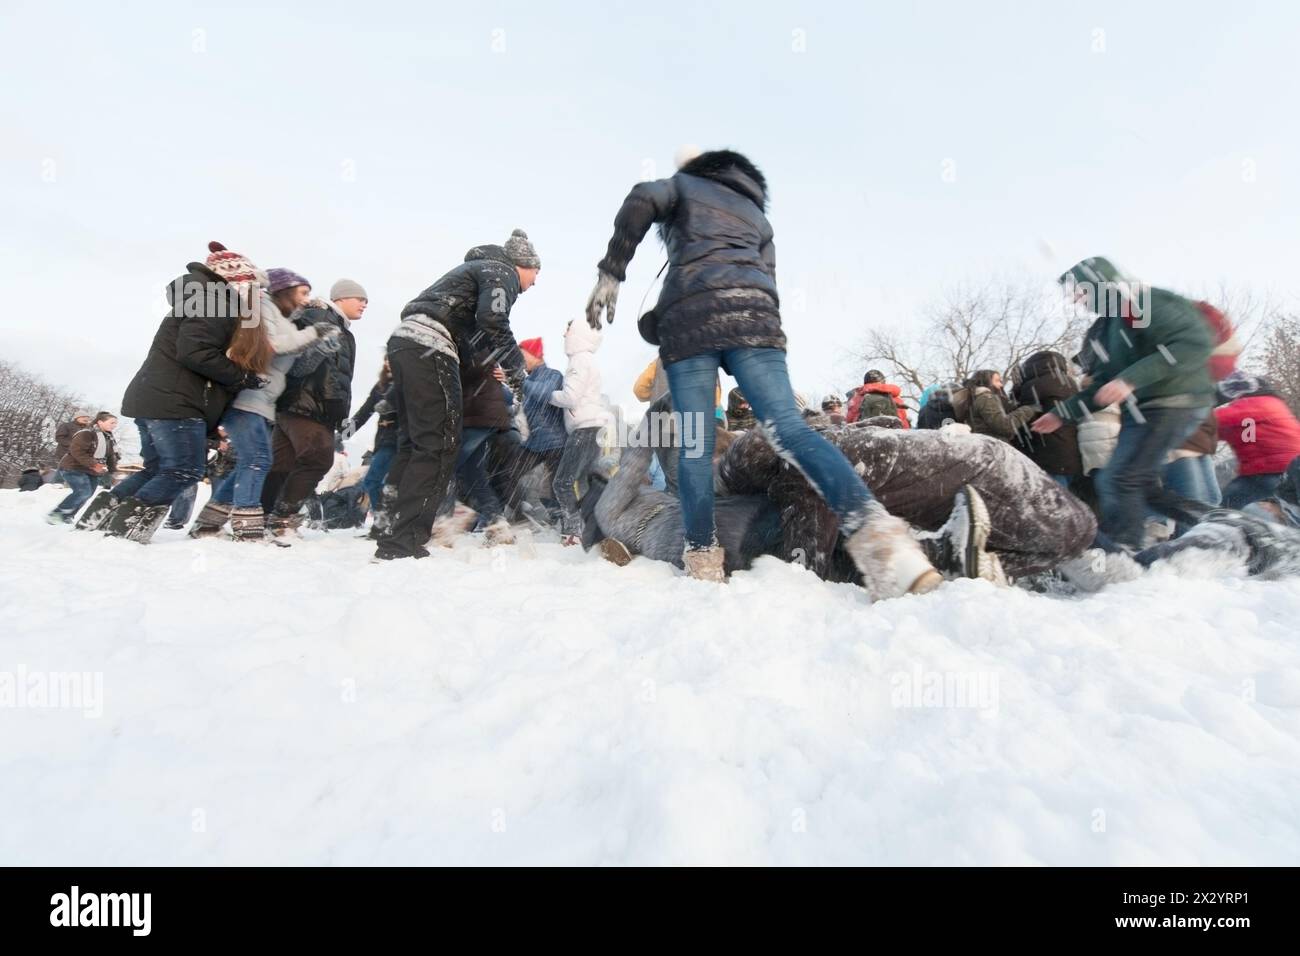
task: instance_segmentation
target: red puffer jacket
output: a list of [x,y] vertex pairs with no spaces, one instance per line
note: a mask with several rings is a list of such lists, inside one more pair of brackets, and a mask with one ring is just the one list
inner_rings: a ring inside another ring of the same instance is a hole
[[[892,413],[887,409],[891,408],[901,421],[903,428],[910,428],[910,422],[907,416],[906,407],[900,397],[902,391],[898,385],[887,383],[868,383],[860,387],[851,398],[847,409],[846,420],[851,423],[863,419]],[[868,396],[878,396],[867,403],[869,414],[863,414],[863,405]]]
[[1231,445],[1239,461],[1239,475],[1280,474],[1300,452],[1300,423],[1281,399],[1270,395],[1255,395],[1242,398],[1216,409],[1219,437]]

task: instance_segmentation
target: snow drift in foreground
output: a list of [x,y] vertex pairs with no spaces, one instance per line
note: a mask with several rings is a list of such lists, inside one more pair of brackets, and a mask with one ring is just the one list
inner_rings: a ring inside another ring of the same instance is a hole
[[[425,561],[369,565],[370,545],[350,532],[314,533],[288,551],[162,531],[148,548],[43,524],[60,490],[0,493],[0,856],[3,864],[778,863],[809,864],[1294,864],[1300,852],[1300,580],[1265,584],[1203,559],[1082,599],[1043,596],[964,580],[927,595],[870,605],[861,591],[767,558],[723,587],[695,582],[641,559],[622,569],[545,539],[489,551],[470,539]],[[83,699],[64,681],[62,707],[51,706],[62,674],[86,674]]]

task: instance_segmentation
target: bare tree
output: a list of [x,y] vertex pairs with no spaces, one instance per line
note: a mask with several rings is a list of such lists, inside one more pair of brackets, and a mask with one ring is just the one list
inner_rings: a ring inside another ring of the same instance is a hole
[[1300,415],[1300,313],[1279,311],[1268,317],[1262,328],[1262,345],[1250,353],[1248,367],[1262,374],[1295,412]]
[[14,482],[23,468],[57,464],[54,460],[54,432],[59,424],[70,419],[81,403],[79,398],[52,385],[14,364],[0,361],[0,487],[8,487]]
[[1077,350],[1090,319],[1061,296],[1031,280],[1002,280],[952,287],[923,309],[919,322],[906,325],[919,331],[910,335],[891,330],[871,329],[853,356],[864,368],[884,363],[909,397],[915,399],[930,384],[962,382],[979,369],[996,369],[1009,379],[1021,362],[1035,352],[1048,349],[1071,355]]

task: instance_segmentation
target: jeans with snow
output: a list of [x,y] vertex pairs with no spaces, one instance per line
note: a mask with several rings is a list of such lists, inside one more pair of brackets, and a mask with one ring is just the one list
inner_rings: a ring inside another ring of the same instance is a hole
[[373,449],[369,465],[361,485],[369,498],[371,512],[378,512],[382,506],[382,493],[384,484],[393,461],[397,453],[397,448],[395,444],[378,445]]
[[744,348],[702,353],[667,366],[674,411],[683,415],[683,437],[679,454],[678,482],[688,549],[706,548],[714,543],[714,489],[712,460],[715,441],[715,387],[718,370],[723,363],[737,380],[756,417],[784,459],[792,460],[839,518],[845,535],[854,532],[865,519],[867,505],[874,499],[869,489],[838,449],[808,426],[797,406],[790,383],[784,350],[769,348]]
[[1113,456],[1097,478],[1101,512],[1100,530],[1118,545],[1136,550],[1143,545],[1147,507],[1184,525],[1194,524],[1202,509],[1190,508],[1187,500],[1162,484],[1164,463],[1172,450],[1180,447],[1208,416],[1209,408],[1140,408],[1141,422],[1126,410]]
[[118,500],[133,497],[148,505],[171,504],[182,490],[195,484],[203,478],[206,464],[206,422],[200,418],[178,419],[152,419],[138,418],[134,420],[139,430],[143,470],[127,478],[112,490]]
[[1170,491],[1184,498],[1214,507],[1218,506],[1222,499],[1212,457],[1208,455],[1195,455],[1177,459],[1164,465],[1163,478],[1165,487]]
[[165,523],[169,527],[177,527],[185,525],[189,520],[192,514],[197,495],[197,483],[182,490],[173,501]]
[[271,424],[263,416],[246,410],[229,408],[220,421],[235,452],[235,467],[216,483],[211,501],[242,509],[259,508],[262,504],[261,495],[272,461]]
[[62,515],[69,521],[93,495],[98,485],[98,477],[84,472],[68,470],[58,472],[70,489],[70,492],[53,511]]

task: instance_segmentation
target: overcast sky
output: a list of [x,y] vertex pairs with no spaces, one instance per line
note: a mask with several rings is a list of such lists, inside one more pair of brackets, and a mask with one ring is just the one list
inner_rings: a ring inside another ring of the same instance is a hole
[[[544,335],[549,362],[563,368],[562,326],[583,309],[619,203],[636,180],[669,174],[679,144],[741,149],[767,173],[794,384],[814,395],[860,381],[861,370],[843,357],[871,325],[902,325],[947,283],[1026,270],[1048,281],[1077,258],[1105,253],[1153,284],[1185,288],[1223,282],[1294,294],[1297,264],[1300,71],[1295,66],[1300,4],[1278,3],[653,3],[163,3],[80,4],[0,0],[0,287],[5,305],[0,354],[82,394],[91,404],[115,408],[163,313],[162,288],[216,238],[265,267],[290,266],[323,290],[342,275],[364,283],[372,305],[354,329],[359,342],[358,403],[402,305],[481,242],[503,242],[514,226],[527,229],[544,262],[537,286],[519,300],[512,320],[519,338]],[[630,405],[632,378],[654,356],[634,328],[639,305],[664,257],[652,233],[636,256],[602,355],[607,393]]]

